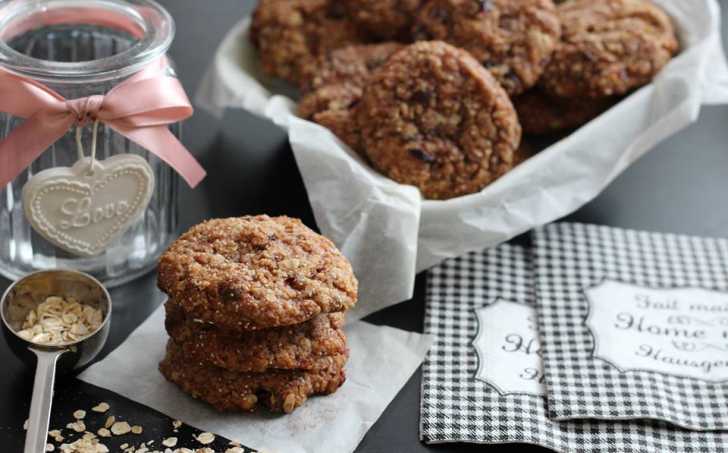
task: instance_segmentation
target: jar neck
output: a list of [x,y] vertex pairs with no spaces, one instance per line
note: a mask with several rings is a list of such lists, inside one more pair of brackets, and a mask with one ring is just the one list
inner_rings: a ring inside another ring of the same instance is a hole
[[[0,66],[7,70],[52,86],[68,86],[75,91],[83,85],[100,87],[109,85],[129,77],[165,54],[173,39],[175,31],[174,22],[168,12],[153,0],[14,0],[0,7]],[[65,39],[70,43],[58,43]]]

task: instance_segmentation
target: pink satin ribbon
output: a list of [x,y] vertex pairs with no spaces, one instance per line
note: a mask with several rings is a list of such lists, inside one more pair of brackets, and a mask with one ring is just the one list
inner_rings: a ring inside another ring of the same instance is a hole
[[169,130],[168,126],[192,116],[193,109],[182,86],[176,78],[166,75],[167,61],[163,57],[113,88],[105,95],[96,95],[78,99],[67,100],[51,89],[35,81],[0,69],[0,111],[26,120],[12,131],[9,136],[0,142],[0,187],[6,185],[25,169],[50,146],[66,134],[69,129],[75,125],[83,126],[96,119],[156,155],[179,173],[191,187],[195,187],[205,176],[205,171],[190,153]]

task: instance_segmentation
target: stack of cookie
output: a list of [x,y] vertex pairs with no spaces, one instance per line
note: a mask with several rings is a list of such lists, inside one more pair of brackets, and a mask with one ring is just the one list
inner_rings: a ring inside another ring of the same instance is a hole
[[344,312],[355,304],[357,299],[357,282],[349,263],[330,241],[307,228],[299,220],[283,217],[257,216],[210,220],[194,227],[176,240],[160,259],[158,285],[169,297],[166,303],[166,328],[170,336],[165,357],[160,364],[162,374],[192,396],[204,400],[220,410],[250,411],[261,405],[275,412],[290,413],[311,395],[332,393],[345,382],[344,366],[348,358],[348,350],[343,330]]
[[521,144],[521,134],[551,134],[578,127],[603,112],[624,95],[649,82],[679,49],[670,17],[649,0],[567,0],[555,5],[553,0],[260,0],[252,21],[250,36],[266,73],[298,85],[302,93],[298,115],[327,127],[381,172],[398,182],[417,186],[427,199],[447,199],[477,192],[514,167],[529,155]]

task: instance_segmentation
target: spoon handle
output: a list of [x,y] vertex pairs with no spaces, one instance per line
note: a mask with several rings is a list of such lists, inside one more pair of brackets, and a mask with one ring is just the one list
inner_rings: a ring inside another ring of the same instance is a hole
[[49,426],[57,359],[65,350],[46,351],[34,348],[29,348],[37,357],[37,362],[30,410],[28,427],[26,435],[24,453],[44,453],[46,448]]

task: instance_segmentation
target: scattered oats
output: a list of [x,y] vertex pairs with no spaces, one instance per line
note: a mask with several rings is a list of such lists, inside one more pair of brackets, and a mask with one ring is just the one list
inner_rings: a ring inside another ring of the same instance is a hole
[[173,427],[175,430],[176,431],[179,427],[183,425],[183,422],[179,420],[174,420],[172,423]]
[[82,410],[78,409],[80,410],[76,410],[73,414],[73,417],[78,420],[84,419],[86,415],[86,411]]
[[181,448],[174,450],[174,452],[172,453],[195,453],[194,451],[187,448]]
[[198,453],[215,453],[215,451],[213,449],[206,447],[195,450],[197,451],[195,452]]
[[215,435],[209,432],[204,432],[199,434],[196,438],[196,440],[200,443],[204,445],[207,445],[211,443],[215,440]]
[[108,453],[109,451],[107,447],[99,442],[98,438],[88,438],[85,436],[72,443],[60,445],[60,451],[63,453]]
[[143,427],[138,425],[135,425],[131,427],[131,432],[134,434],[142,434],[143,430]]
[[163,445],[166,447],[175,447],[177,443],[178,440],[177,437],[171,437],[163,439],[162,444]]
[[229,443],[229,445],[236,447],[240,447],[242,446],[240,442],[232,440]]
[[78,433],[83,433],[86,429],[85,423],[81,420],[77,420],[77,421],[70,423],[66,424],[66,428],[70,429]]
[[224,452],[227,453],[244,453],[244,450],[240,447],[236,446],[234,447],[229,448]]
[[82,304],[70,296],[66,298],[52,296],[47,298],[34,309],[29,311],[18,335],[33,343],[51,346],[56,346],[75,342],[84,338],[100,327],[103,321],[103,314],[100,310],[89,305]]
[[101,437],[111,437],[112,434],[111,433],[107,428],[101,427],[97,432],[97,434]]
[[120,448],[122,449],[126,449],[130,446],[129,445],[128,443],[124,443],[120,445]]
[[92,408],[92,411],[100,413],[104,413],[108,411],[110,409],[110,405],[106,402],[102,402]]
[[45,451],[47,452],[51,452],[55,450],[55,446],[52,444],[48,443],[46,446]]
[[132,430],[128,422],[124,421],[121,422],[114,422],[111,427],[110,429],[113,434],[118,436],[119,435],[123,435],[128,433]]
[[113,416],[109,416],[106,420],[104,426],[104,427],[108,429],[109,428],[115,423],[115,417]]
[[57,430],[50,430],[48,434],[55,442],[59,443],[63,442],[64,438],[61,433],[61,431],[56,429]]
[[24,422],[23,427],[23,429],[27,431],[29,423],[29,421],[27,418]]

